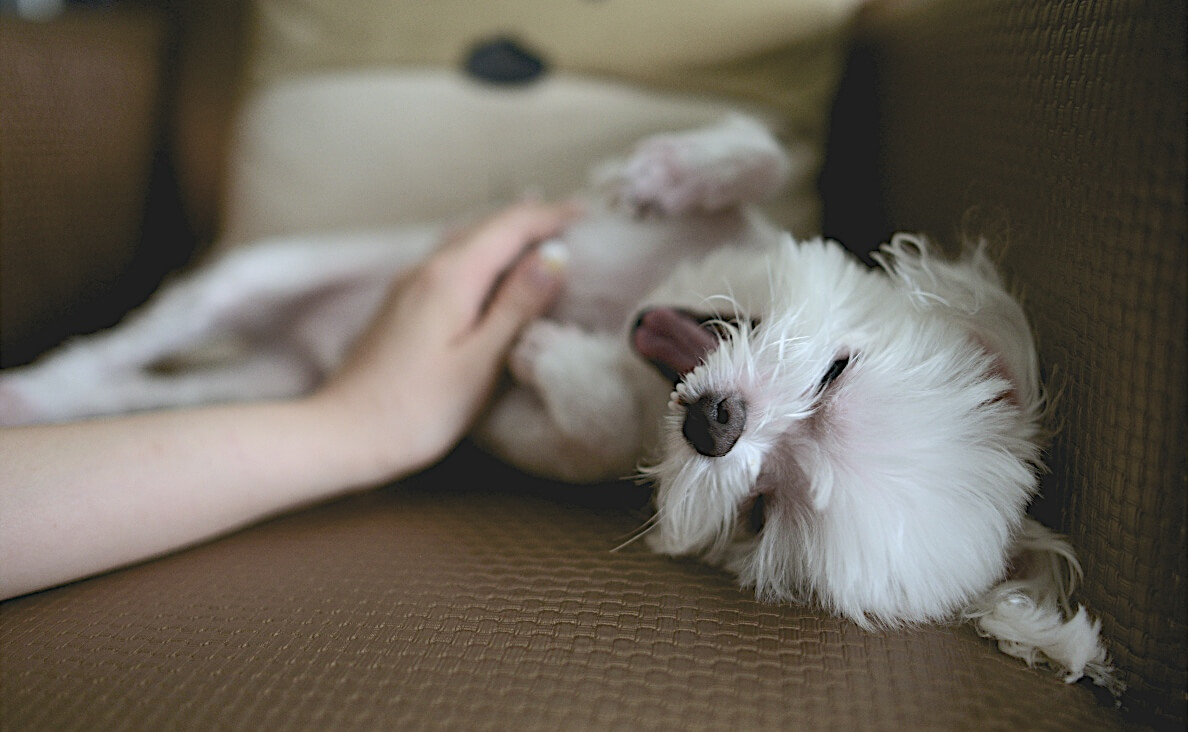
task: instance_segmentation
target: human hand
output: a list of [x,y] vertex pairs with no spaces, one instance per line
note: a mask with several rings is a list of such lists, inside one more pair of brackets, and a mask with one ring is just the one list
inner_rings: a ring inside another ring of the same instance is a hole
[[201,541],[276,513],[386,481],[430,464],[454,445],[486,402],[503,366],[505,354],[523,325],[543,312],[562,288],[561,268],[533,251],[521,257],[527,246],[555,234],[578,213],[573,207],[524,204],[503,211],[448,241],[440,252],[392,287],[389,296],[339,371],[309,397],[141,413],[107,419],[0,430],[0,462],[5,468],[0,500],[0,520],[0,600],[136,562]]
[[376,463],[377,475],[385,479],[417,470],[441,458],[464,434],[486,402],[502,370],[506,354],[524,324],[541,315],[559,293],[563,280],[562,264],[525,248],[557,233],[579,213],[575,206],[522,203],[497,213],[473,227],[450,237],[439,251],[416,270],[394,284],[389,297],[339,370],[312,399],[334,415],[345,432],[336,438],[357,440]]

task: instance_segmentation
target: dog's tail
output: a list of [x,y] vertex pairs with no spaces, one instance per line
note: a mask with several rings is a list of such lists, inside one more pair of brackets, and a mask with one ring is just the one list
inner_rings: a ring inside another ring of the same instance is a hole
[[965,618],[972,620],[980,635],[996,640],[1000,651],[1023,660],[1031,666],[1038,664],[1050,666],[1070,684],[1087,677],[1119,698],[1125,686],[1116,676],[1100,637],[1101,620],[1091,618],[1085,607],[1080,605],[1073,611],[1069,598],[1083,573],[1070,545],[1064,538],[1032,519],[1026,518],[1014,545],[1012,570],[1004,580],[989,589],[965,610]]

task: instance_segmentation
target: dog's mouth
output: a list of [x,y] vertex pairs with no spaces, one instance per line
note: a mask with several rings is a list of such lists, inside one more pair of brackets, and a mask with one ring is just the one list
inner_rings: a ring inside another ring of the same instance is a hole
[[719,346],[726,330],[738,322],[713,316],[699,315],[682,309],[663,307],[657,307],[645,311],[638,317],[631,334],[631,345],[640,356],[651,364],[667,379],[675,384],[696,367]]
[[[714,316],[702,316],[675,308],[659,307],[645,311],[639,316],[631,335],[632,346],[639,355],[650,363],[674,385],[681,381],[722,344],[746,327],[737,319],[726,319]],[[701,455],[712,458],[722,457],[729,454],[747,427],[747,402],[741,394],[707,392],[690,401],[681,401],[685,414],[681,431],[689,445]],[[757,327],[757,322],[751,319],[750,328]]]

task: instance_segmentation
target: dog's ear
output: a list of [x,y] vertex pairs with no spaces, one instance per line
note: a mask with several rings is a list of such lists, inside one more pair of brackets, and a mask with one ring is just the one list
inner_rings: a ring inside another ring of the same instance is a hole
[[873,255],[876,262],[920,310],[943,310],[946,316],[965,327],[971,339],[994,358],[999,372],[1013,387],[1008,397],[1027,408],[1039,408],[1043,399],[1037,358],[1032,333],[1021,305],[1005,288],[995,266],[987,254],[985,242],[967,246],[961,258],[951,261],[935,255],[929,241],[922,236],[900,233]]

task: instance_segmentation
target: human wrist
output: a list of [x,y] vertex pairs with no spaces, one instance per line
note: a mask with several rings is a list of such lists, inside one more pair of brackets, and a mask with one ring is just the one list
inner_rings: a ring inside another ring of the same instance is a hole
[[380,417],[385,411],[372,400],[360,400],[344,389],[323,388],[300,400],[297,405],[317,433],[325,436],[325,446],[341,464],[345,480],[356,486],[372,486],[391,481],[412,473],[433,460],[410,436],[399,433],[398,422]]

